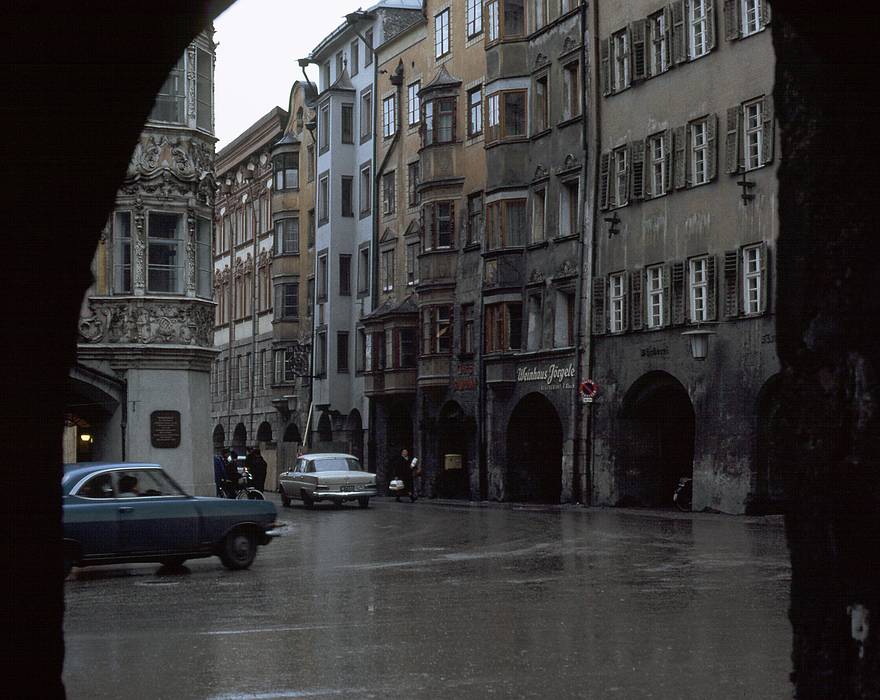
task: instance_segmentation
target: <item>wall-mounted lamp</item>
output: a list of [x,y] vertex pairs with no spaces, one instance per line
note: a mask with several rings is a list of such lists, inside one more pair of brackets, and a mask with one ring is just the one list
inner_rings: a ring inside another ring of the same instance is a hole
[[716,334],[712,330],[699,326],[695,329],[681,333],[688,339],[690,351],[694,360],[702,361],[706,359],[708,353],[709,341],[709,337]]
[[619,233],[617,227],[620,223],[620,219],[616,211],[611,217],[605,217],[604,220],[605,222],[610,224],[608,232],[609,234],[609,238]]
[[88,433],[83,433],[79,436],[81,441],[85,443],[89,443],[92,442],[92,435]]

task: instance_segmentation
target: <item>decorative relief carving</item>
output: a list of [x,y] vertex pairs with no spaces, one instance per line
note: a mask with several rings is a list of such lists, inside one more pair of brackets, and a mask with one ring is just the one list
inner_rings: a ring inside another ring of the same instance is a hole
[[567,259],[565,259],[560,266],[556,272],[555,278],[562,278],[572,276],[576,274],[576,269],[574,265]]
[[89,316],[81,318],[79,322],[79,343],[162,344],[178,344],[212,347],[214,312],[212,306],[203,302],[163,301],[141,299],[135,300],[129,299],[122,300],[90,300],[88,306]]
[[570,37],[566,37],[563,42],[563,46],[560,55],[566,54],[572,51],[578,47],[577,43],[574,39]]
[[543,272],[535,268],[531,273],[529,280],[529,284],[534,284],[543,283],[545,280],[545,276]]
[[197,53],[195,45],[190,45],[187,49],[187,71],[186,75],[187,79],[187,108],[190,120],[196,120],[196,63]]
[[187,230],[186,249],[186,260],[187,274],[186,285],[187,291],[191,294],[195,294],[196,282],[196,218],[195,213],[192,209],[188,209],[186,217],[188,232]]
[[135,224],[134,235],[134,247],[135,251],[134,260],[134,285],[136,289],[144,290],[145,286],[146,254],[146,248],[144,218],[144,205],[139,195],[135,198],[134,208],[135,212],[134,217]]
[[537,180],[543,178],[548,177],[549,173],[548,169],[543,166],[539,164],[536,168],[533,176],[533,180]]
[[534,64],[534,68],[538,68],[548,63],[550,61],[545,54],[539,52],[536,57]]
[[576,156],[570,153],[565,156],[563,164],[558,170],[563,171],[575,168],[579,166],[580,162]]

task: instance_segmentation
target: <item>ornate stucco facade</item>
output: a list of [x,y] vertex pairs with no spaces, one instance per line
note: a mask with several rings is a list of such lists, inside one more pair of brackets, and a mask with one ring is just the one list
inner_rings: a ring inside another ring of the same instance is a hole
[[211,29],[193,40],[162,87],[134,151],[110,217],[103,231],[93,261],[94,283],[83,300],[76,365],[70,375],[64,461],[91,460],[141,460],[161,463],[186,489],[198,493],[212,493],[209,374],[213,355],[213,319],[211,247],[214,194],[213,78],[214,48]]

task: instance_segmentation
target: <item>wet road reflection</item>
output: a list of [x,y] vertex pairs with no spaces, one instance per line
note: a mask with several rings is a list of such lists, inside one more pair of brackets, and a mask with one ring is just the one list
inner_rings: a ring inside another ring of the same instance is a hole
[[77,570],[66,585],[66,681],[69,697],[236,698],[422,698],[459,697],[789,698],[790,634],[787,617],[789,570],[781,520],[647,511],[449,507],[388,501],[369,508],[280,509],[280,519],[291,523],[284,536],[261,550],[251,571],[228,572],[214,559],[195,560],[174,571],[147,564]]

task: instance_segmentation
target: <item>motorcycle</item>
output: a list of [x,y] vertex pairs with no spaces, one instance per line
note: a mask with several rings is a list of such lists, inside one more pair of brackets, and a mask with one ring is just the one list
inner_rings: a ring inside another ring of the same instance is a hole
[[224,494],[221,497],[239,500],[265,500],[263,493],[258,489],[253,486],[253,478],[248,469],[244,466],[240,472],[240,476],[236,485],[234,485],[229,481],[225,482]]
[[682,477],[679,480],[673,496],[673,501],[677,509],[683,512],[689,512],[692,508],[692,478]]

